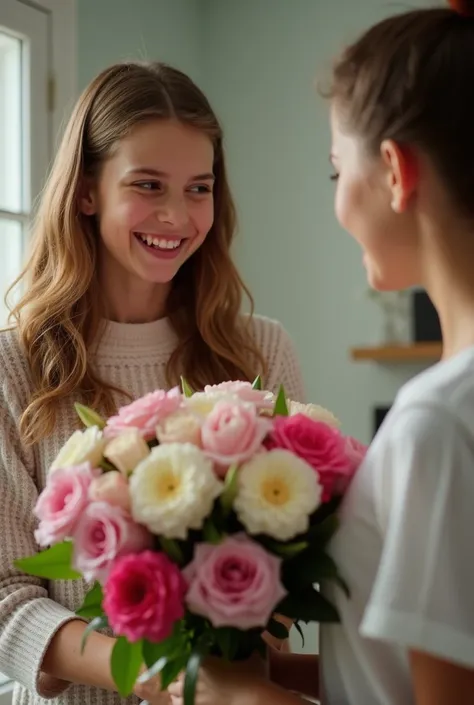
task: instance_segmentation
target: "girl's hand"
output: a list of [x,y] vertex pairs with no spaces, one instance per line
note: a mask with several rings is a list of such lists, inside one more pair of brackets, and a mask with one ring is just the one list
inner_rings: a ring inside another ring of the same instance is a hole
[[158,675],[157,675],[142,683],[137,682],[134,688],[134,694],[141,699],[140,700],[145,701],[151,705],[171,705],[171,697],[167,691],[162,691],[160,679]]
[[[258,704],[258,689],[266,674],[266,665],[260,657],[256,655],[247,661],[230,663],[221,659],[209,658],[200,670],[195,699],[195,705],[244,705]],[[184,674],[177,680],[168,687],[172,705],[183,705]]]

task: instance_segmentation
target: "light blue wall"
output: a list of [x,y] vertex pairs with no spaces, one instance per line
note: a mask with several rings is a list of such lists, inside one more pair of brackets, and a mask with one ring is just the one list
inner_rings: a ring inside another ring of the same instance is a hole
[[81,89],[101,70],[114,62],[128,59],[141,60],[161,60],[171,64],[190,74],[193,79],[199,80],[200,76],[202,45],[201,40],[202,0],[78,0],[78,82]]
[[334,184],[330,180],[328,106],[316,93],[315,78],[325,76],[335,53],[360,30],[383,16],[400,9],[387,0],[334,0],[330,3],[315,0],[207,0],[203,42],[204,50],[203,77],[204,87],[224,123],[230,174],[240,214],[241,234],[238,252],[240,266],[255,296],[258,311],[280,319],[290,331],[298,347],[311,400],[327,406],[342,419],[346,430],[367,442],[371,436],[373,404],[390,403],[400,385],[418,369],[401,366],[388,367],[350,362],[349,348],[377,342],[382,330],[381,314],[375,304],[366,298],[366,283],[359,249],[336,223],[333,213]]

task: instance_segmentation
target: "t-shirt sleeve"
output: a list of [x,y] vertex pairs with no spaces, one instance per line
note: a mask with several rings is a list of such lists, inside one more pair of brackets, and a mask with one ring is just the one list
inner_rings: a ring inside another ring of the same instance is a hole
[[424,652],[469,667],[474,666],[474,438],[455,416],[446,407],[429,404],[419,404],[401,410],[393,417],[382,466],[375,480],[376,505],[383,539],[382,554],[373,590],[364,615],[361,630],[364,636]]

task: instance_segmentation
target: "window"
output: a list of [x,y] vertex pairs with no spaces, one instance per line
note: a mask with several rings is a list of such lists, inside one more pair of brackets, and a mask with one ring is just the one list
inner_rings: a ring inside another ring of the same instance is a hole
[[24,131],[22,127],[24,121],[22,99],[22,61],[23,49],[21,39],[6,32],[0,30],[0,298],[0,325],[5,325],[7,318],[7,310],[4,303],[4,295],[7,288],[20,272],[22,264],[24,229],[29,215],[25,207],[23,151],[23,137]]
[[[40,192],[54,149],[55,140],[76,92],[76,39],[75,24],[76,0],[0,0],[0,327],[6,323],[7,310],[4,304],[4,293],[21,271],[28,239],[32,205]],[[11,681],[0,672],[0,705],[11,703]],[[56,88],[52,97],[50,89],[52,85]]]

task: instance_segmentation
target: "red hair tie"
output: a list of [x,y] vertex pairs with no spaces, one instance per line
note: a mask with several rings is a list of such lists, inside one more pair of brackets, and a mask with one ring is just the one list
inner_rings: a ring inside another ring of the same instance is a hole
[[459,14],[466,17],[474,17],[474,0],[448,0],[450,8]]

